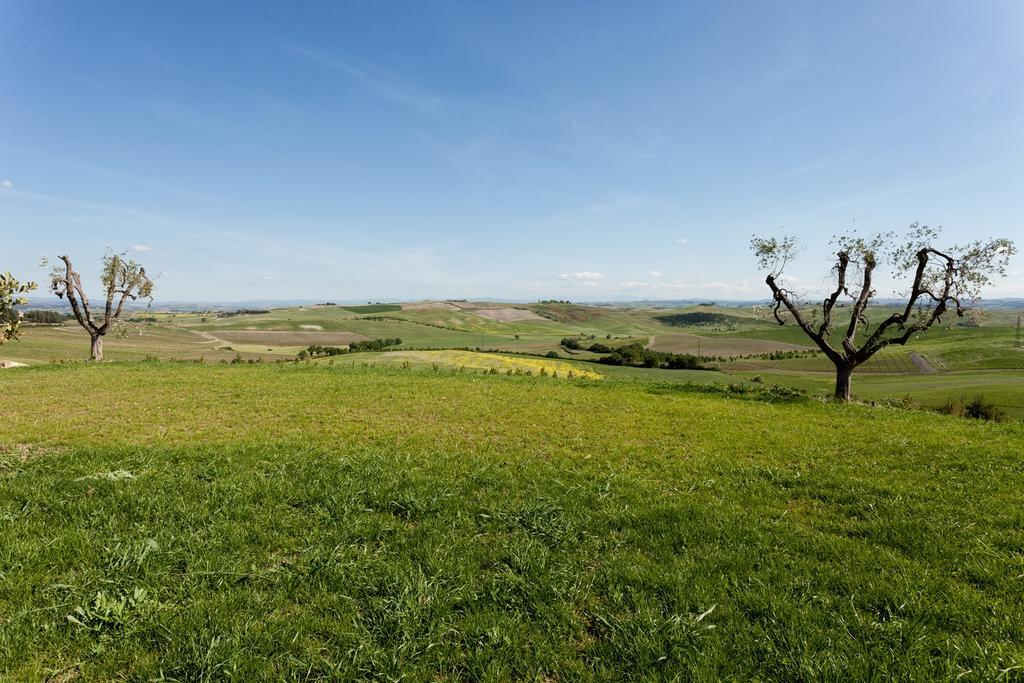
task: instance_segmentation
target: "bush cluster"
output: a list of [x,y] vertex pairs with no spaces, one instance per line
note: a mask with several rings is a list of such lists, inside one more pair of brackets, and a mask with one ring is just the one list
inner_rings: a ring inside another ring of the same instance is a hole
[[613,349],[610,354],[597,359],[598,363],[612,365],[670,369],[692,369],[703,370],[712,369],[702,364],[703,358],[689,354],[680,354],[654,351],[647,348],[641,343],[637,342]]
[[938,412],[949,415],[1000,422],[1008,419],[1007,414],[994,404],[980,396],[967,403],[963,399],[947,398],[945,403],[938,408]]
[[298,357],[301,360],[318,357],[343,355],[351,353],[386,350],[388,347],[400,345],[402,342],[401,338],[385,338],[383,339],[369,340],[352,342],[347,348],[334,346],[311,345],[299,352]]

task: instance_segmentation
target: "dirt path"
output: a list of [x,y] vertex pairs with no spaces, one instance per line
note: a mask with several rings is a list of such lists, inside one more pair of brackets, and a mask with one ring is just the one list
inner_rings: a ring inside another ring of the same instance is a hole
[[937,371],[923,356],[915,352],[911,352],[909,356],[912,362],[913,362],[920,372],[925,374],[936,373]]
[[210,343],[215,344],[214,350],[219,350],[223,346],[227,345],[227,341],[216,337],[205,331],[190,330],[189,331],[202,337]]

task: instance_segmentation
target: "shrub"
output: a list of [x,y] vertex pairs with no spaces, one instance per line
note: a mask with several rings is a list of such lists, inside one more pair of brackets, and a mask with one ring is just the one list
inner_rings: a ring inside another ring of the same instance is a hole
[[971,418],[995,421],[1003,421],[1007,419],[1006,413],[990,402],[986,402],[983,397],[978,397],[966,405],[966,415]]
[[557,351],[551,350],[553,351],[546,352],[545,357],[550,358],[560,358],[560,356]]
[[938,412],[947,415],[1000,422],[1005,421],[1008,417],[1006,413],[994,404],[985,400],[984,397],[979,396],[967,404],[961,399],[948,397],[942,405],[937,408]]

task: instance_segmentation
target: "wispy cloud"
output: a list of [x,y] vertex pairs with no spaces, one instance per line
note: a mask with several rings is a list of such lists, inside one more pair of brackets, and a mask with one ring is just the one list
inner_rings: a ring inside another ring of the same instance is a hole
[[[18,149],[16,152],[20,155],[35,159],[46,164],[51,164],[88,174],[158,191],[163,193],[181,196],[190,199],[219,204],[237,206],[237,204],[219,197],[157,182],[117,172],[88,163],[60,156],[39,154]],[[7,185],[12,181],[0,181],[0,185],[11,190],[14,186],[13,183]]]
[[678,244],[683,245],[684,245],[688,244],[688,240],[684,237],[681,237],[674,241]]
[[152,247],[142,244],[135,244],[131,246],[131,250],[137,253],[146,253],[152,251]]
[[178,230],[185,226],[184,222],[173,218],[127,206],[104,204],[83,201],[71,198],[12,188],[9,190],[16,196],[22,199],[41,202],[75,209],[75,216],[67,220],[81,220],[80,215],[90,213],[101,213],[124,218],[152,227],[159,227],[166,230]]
[[636,195],[620,195],[556,213],[540,223],[540,226],[545,227],[575,221],[590,216],[601,216],[622,210],[631,209],[642,206],[645,202],[644,198]]
[[286,47],[288,52],[318,65],[342,74],[357,82],[373,95],[421,112],[437,109],[445,101],[440,96],[425,91],[404,81],[381,67],[364,60],[358,60],[358,64],[319,52],[304,48],[294,47]]
[[14,184],[11,180],[7,179],[2,179],[4,180],[0,180],[0,186],[4,189],[14,189]]
[[582,271],[584,272],[566,273],[560,274],[558,277],[563,280],[569,280],[592,281],[605,279],[603,273],[588,271]]
[[659,278],[664,274],[660,271],[656,270],[652,270],[648,271],[648,276],[652,278]]

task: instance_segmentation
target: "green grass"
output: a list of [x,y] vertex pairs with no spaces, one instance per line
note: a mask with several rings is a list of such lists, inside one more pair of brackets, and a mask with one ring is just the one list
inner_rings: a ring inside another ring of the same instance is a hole
[[387,351],[383,352],[368,352],[330,357],[321,357],[310,362],[352,367],[405,366],[413,368],[427,368],[448,371],[485,371],[492,368],[504,374],[509,370],[538,374],[540,366],[558,373],[559,377],[566,378],[571,369],[579,378],[593,374],[619,379],[627,378],[647,382],[662,382],[678,384],[728,384],[736,381],[734,377],[713,371],[651,369],[625,366],[615,366],[577,360],[565,355],[552,359],[508,353],[453,351]]
[[733,397],[635,381],[576,381],[310,364],[270,366],[142,363],[37,367],[3,371],[0,410],[0,679],[118,679],[691,680],[1013,679],[1024,665],[1024,507],[1024,426],[981,423],[903,410]]
[[[243,360],[287,361],[309,344],[339,346],[354,338],[401,338],[403,350],[468,348],[543,355],[552,351],[573,360],[593,360],[599,356],[585,351],[569,352],[559,345],[565,336],[578,336],[614,346],[631,341],[646,343],[659,350],[733,358],[716,363],[723,372],[686,376],[671,372],[637,369],[601,370],[610,376],[627,376],[648,381],[735,383],[756,377],[826,395],[830,393],[834,368],[824,356],[772,360],[735,357],[793,348],[810,348],[810,342],[796,326],[767,324],[747,309],[703,306],[672,309],[619,308],[557,304],[517,305],[546,317],[541,320],[501,322],[480,316],[477,311],[504,305],[468,302],[440,303],[402,307],[386,303],[377,313],[364,313],[337,306],[296,307],[222,318],[210,313],[139,313],[159,320],[158,324],[132,325],[127,339],[107,335],[106,354],[112,360],[139,360],[144,358],[225,360],[240,354]],[[888,347],[857,370],[853,390],[864,400],[911,398],[927,405],[939,405],[950,399],[985,397],[1017,419],[1024,419],[1024,351],[1013,347],[1016,310],[990,309],[980,327],[933,328],[904,347]],[[72,322],[60,327],[27,326],[22,341],[0,347],[0,358],[33,364],[87,358],[87,336]],[[731,322],[723,327],[698,326],[699,335],[657,321],[655,315],[723,316]],[[912,353],[924,359],[939,372],[924,376]],[[840,309],[836,344],[848,309]],[[876,309],[874,319],[892,309]]]
[[[232,358],[234,353],[215,350],[216,343],[186,329],[166,324],[129,324],[124,338],[110,332],[104,339],[105,356],[111,360],[140,360],[151,357],[186,359],[196,359],[203,357],[211,361]],[[52,361],[87,360],[90,354],[90,340],[88,335],[77,323],[70,322],[60,326],[24,326],[19,341],[8,342],[0,346],[0,358],[31,364],[48,363]]]
[[[855,399],[863,401],[899,400],[907,398],[922,405],[934,408],[942,406],[948,399],[972,400],[981,397],[994,404],[1013,419],[1024,420],[1024,372],[1008,370],[956,372],[910,375],[889,375],[859,372],[854,375],[852,390]],[[819,395],[830,395],[834,388],[834,375],[827,373],[810,373],[776,372],[770,370],[733,373],[735,377],[748,380],[756,376],[766,382],[797,388]]]

